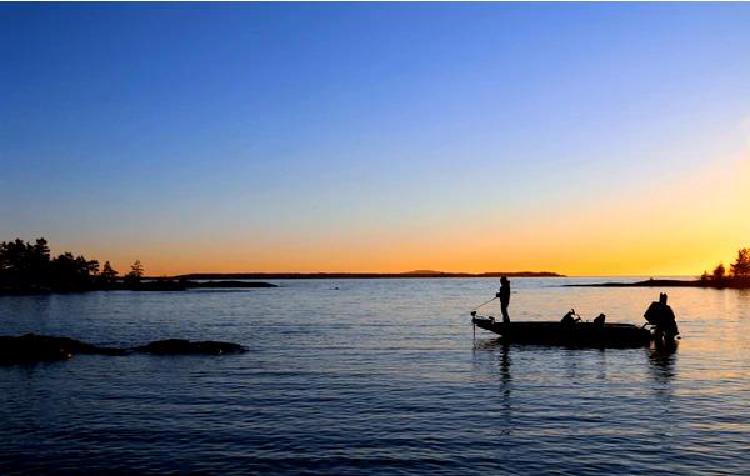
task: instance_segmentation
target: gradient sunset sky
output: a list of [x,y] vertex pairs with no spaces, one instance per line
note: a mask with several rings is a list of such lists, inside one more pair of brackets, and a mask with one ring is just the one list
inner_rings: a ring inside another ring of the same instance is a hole
[[121,272],[136,258],[143,262],[149,275],[210,271],[396,271],[434,269],[451,271],[550,270],[568,274],[697,274],[721,261],[730,262],[740,246],[750,246],[750,4],[336,4],[256,4],[0,5],[0,240],[46,236],[56,253],[66,250],[114,263]]

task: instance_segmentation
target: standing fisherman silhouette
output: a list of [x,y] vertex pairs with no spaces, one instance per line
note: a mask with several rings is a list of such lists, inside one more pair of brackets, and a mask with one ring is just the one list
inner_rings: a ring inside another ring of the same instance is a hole
[[500,282],[501,282],[500,288],[496,295],[500,300],[501,310],[503,318],[503,322],[508,323],[510,322],[510,319],[507,308],[508,308],[510,300],[510,283],[506,276],[501,276]]

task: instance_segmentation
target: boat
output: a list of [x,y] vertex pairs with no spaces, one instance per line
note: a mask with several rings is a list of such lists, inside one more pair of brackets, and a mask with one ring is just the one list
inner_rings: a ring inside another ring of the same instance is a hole
[[499,334],[504,342],[523,344],[558,345],[577,347],[633,347],[648,346],[655,337],[649,329],[630,324],[575,321],[571,322],[549,321],[521,321],[501,322],[490,316],[481,316],[472,311],[472,323],[479,328]]

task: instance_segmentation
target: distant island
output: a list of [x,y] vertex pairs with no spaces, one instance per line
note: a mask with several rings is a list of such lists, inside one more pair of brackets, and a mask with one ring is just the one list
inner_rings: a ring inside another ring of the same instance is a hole
[[148,278],[144,276],[144,267],[137,259],[127,274],[122,277],[107,260],[101,268],[98,260],[89,260],[82,256],[75,256],[70,252],[66,252],[56,257],[51,256],[48,242],[42,237],[31,243],[18,239],[0,243],[0,295],[39,294],[74,292],[127,290],[134,291],[182,291],[193,288],[205,288],[228,287],[238,288],[263,287],[275,287],[274,283],[225,280],[221,281],[192,281],[188,279]]
[[324,272],[304,273],[300,272],[272,273],[255,272],[251,273],[201,273],[180,275],[167,278],[168,279],[210,280],[217,279],[240,280],[253,279],[274,279],[278,280],[297,279],[369,279],[418,278],[467,278],[508,276],[509,277],[563,277],[565,276],[554,272],[544,271],[496,272],[473,273],[457,272],[448,272],[428,270],[418,270],[398,273],[368,273]]
[[750,248],[741,248],[738,252],[735,262],[730,265],[730,271],[728,275],[723,263],[718,264],[710,274],[706,271],[696,279],[688,280],[664,279],[649,279],[631,283],[617,282],[610,282],[587,284],[567,284],[563,286],[578,287],[699,287],[721,289],[727,288],[740,289],[750,289]]

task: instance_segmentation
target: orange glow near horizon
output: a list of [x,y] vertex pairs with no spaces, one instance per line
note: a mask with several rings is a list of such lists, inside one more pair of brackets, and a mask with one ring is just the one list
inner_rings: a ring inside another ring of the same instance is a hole
[[238,235],[232,238],[220,236],[154,242],[145,237],[105,247],[84,243],[69,243],[65,249],[79,250],[88,257],[111,261],[117,270],[126,273],[134,259],[140,259],[150,276],[204,272],[399,272],[422,269],[456,272],[513,271],[553,271],[568,275],[697,275],[721,262],[727,265],[734,259],[737,249],[750,245],[750,224],[744,218],[750,215],[750,160],[739,160],[724,168],[706,167],[690,175],[660,181],[633,192],[632,199],[620,196],[604,196],[595,203],[580,204],[574,208],[547,206],[511,220],[499,210],[488,210],[498,220],[478,220],[471,217],[440,217],[407,223],[391,229],[361,226],[329,233],[324,231],[290,236]]

